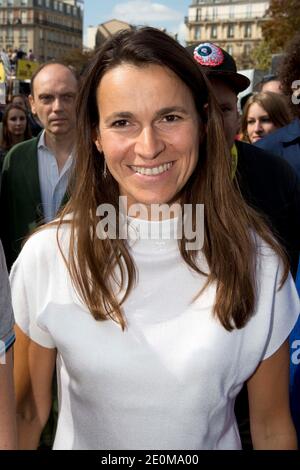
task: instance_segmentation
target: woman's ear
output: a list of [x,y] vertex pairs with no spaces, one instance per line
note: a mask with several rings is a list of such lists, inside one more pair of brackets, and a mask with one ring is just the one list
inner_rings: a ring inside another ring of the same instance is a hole
[[100,153],[102,153],[103,150],[102,149],[100,134],[98,130],[94,129],[92,133],[92,137],[95,145],[96,145],[97,149],[99,152]]

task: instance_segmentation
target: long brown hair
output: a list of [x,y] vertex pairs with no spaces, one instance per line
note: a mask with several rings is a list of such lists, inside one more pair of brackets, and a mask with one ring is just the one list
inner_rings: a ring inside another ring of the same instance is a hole
[[5,110],[2,121],[3,125],[2,138],[1,145],[0,143],[1,148],[5,150],[9,150],[14,144],[13,138],[8,128],[8,120],[9,114],[12,109],[16,109],[23,112],[25,116],[26,121],[26,125],[24,133],[23,140],[27,140],[31,138],[33,136],[32,135],[27,114],[25,109],[22,106],[12,103],[5,108]]
[[[66,223],[70,224],[70,243],[68,255],[60,246],[74,286],[82,299],[97,320],[113,319],[124,328],[126,324],[122,311],[122,306],[136,280],[135,266],[126,241],[119,239],[100,240],[97,236],[96,227],[99,220],[96,216],[97,207],[104,203],[113,204],[117,213],[119,192],[117,184],[109,172],[105,180],[103,173],[104,158],[99,153],[94,143],[95,130],[99,122],[96,94],[99,83],[107,71],[123,63],[129,63],[143,67],[149,64],[156,64],[169,68],[183,81],[192,93],[198,113],[207,128],[206,137],[200,145],[198,162],[193,174],[183,189],[180,198],[180,204],[191,204],[195,210],[196,204],[205,204],[205,240],[203,250],[210,269],[206,285],[216,281],[217,287],[214,313],[227,330],[243,327],[253,312],[255,304],[255,273],[257,246],[251,228],[269,243],[278,254],[284,258],[283,252],[257,214],[246,205],[232,179],[231,160],[224,135],[222,117],[209,83],[193,59],[182,46],[161,31],[149,27],[128,31],[124,31],[112,37],[97,51],[83,78],[77,102],[77,153],[71,199],[61,214],[57,234],[59,244],[59,228]],[[184,237],[179,243],[180,252],[186,263],[199,274],[203,274],[198,265],[198,252],[186,250],[186,241]],[[125,294],[121,300],[111,287],[117,268],[121,274],[120,288]],[[285,277],[287,274],[287,262],[285,261]]]
[[255,103],[262,107],[268,115],[271,122],[278,128],[282,127],[290,123],[292,119],[292,116],[288,106],[287,100],[285,96],[277,93],[267,91],[253,94],[247,101],[244,108],[242,117],[241,130],[241,138],[246,141],[250,143],[247,131],[248,121],[248,117],[250,106]]

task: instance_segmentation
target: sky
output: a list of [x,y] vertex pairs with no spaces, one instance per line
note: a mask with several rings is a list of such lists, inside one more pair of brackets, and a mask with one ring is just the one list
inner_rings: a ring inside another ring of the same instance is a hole
[[193,2],[190,0],[85,0],[84,17],[84,30],[86,38],[86,31],[88,26],[95,26],[110,19],[119,19],[135,25],[147,25],[166,28],[170,33],[178,33],[179,40],[184,41],[184,17],[188,15],[188,6]]

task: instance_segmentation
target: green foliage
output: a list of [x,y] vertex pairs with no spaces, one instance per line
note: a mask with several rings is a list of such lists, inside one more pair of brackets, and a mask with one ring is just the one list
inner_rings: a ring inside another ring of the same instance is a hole
[[255,47],[251,53],[251,58],[253,62],[254,66],[254,68],[266,71],[270,69],[271,65],[272,57],[272,52],[270,44],[265,40],[263,40]]
[[294,35],[300,31],[300,9],[299,0],[271,0],[268,12],[269,19],[263,24],[262,29],[263,38],[269,46],[272,53],[282,52],[287,42],[292,39]]
[[74,67],[79,75],[80,75],[87,65],[92,57],[93,57],[94,52],[92,51],[85,51],[81,49],[74,49],[61,56],[60,60],[67,65],[70,65]]

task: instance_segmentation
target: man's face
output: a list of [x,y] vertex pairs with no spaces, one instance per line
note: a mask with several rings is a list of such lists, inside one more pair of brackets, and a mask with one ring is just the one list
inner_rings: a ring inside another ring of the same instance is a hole
[[239,132],[240,124],[240,120],[238,111],[237,106],[237,96],[235,92],[224,82],[218,78],[213,78],[209,77],[215,95],[219,105],[222,111],[223,116],[224,128],[226,138],[229,148],[231,148],[234,142],[235,136]]
[[39,72],[34,81],[33,95],[30,96],[30,103],[32,108],[32,112],[37,115],[40,121],[48,134],[56,136],[66,136],[75,130],[75,99],[78,88],[78,84],[76,79],[70,70],[65,66],[58,64],[49,64]]

